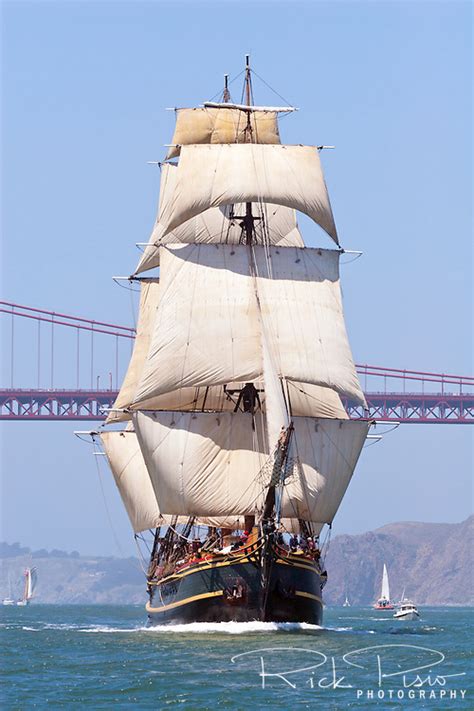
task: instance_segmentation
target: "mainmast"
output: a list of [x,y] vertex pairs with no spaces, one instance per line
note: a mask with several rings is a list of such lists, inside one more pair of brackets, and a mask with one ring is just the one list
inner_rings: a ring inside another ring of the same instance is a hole
[[[252,203],[247,201],[245,215],[243,218],[242,226],[245,234],[245,242],[248,246],[252,245],[254,232],[254,221],[259,218],[254,217],[252,213]],[[250,55],[246,53],[245,83],[244,81],[245,95],[245,102],[247,107],[252,106],[251,68],[250,70]],[[245,130],[245,139],[247,143],[253,143],[253,134],[251,118],[251,112],[250,108],[246,111],[247,117],[247,124]]]
[[[246,237],[246,245],[252,245],[252,238],[254,230],[254,218],[252,214],[252,203],[248,202],[246,204],[246,212],[244,226]],[[245,82],[246,106],[251,106],[252,97],[251,86],[250,56],[248,53],[246,56]],[[246,138],[247,142],[252,142],[251,110],[247,110],[247,117]]]

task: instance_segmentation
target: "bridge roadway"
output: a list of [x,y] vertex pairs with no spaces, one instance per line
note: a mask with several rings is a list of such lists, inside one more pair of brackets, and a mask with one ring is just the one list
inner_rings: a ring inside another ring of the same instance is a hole
[[[116,390],[6,389],[0,389],[0,420],[47,421],[73,420],[96,421],[104,419],[103,408],[108,408],[112,406],[117,394]],[[474,393],[423,393],[365,392],[369,410],[369,417],[373,419],[405,423],[438,424],[474,424]],[[366,417],[361,408],[345,403],[349,416],[354,419]]]

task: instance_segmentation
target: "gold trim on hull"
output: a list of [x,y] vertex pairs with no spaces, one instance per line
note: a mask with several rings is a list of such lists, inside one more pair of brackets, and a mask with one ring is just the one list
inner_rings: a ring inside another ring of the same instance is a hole
[[[150,605],[150,603],[146,603],[146,608],[147,612],[164,612],[171,609],[182,606],[189,603],[208,598],[222,596],[224,591],[221,590],[193,596],[177,602],[157,608]],[[314,600],[322,604],[322,600],[320,597],[305,591],[295,591],[295,595],[298,596]]]
[[173,573],[170,575],[157,581],[151,581],[149,585],[160,585],[166,582],[169,582],[177,578],[183,578],[191,574],[205,570],[228,566],[237,564],[250,563],[257,563],[257,560],[246,556],[232,560],[215,562],[215,563],[198,564],[181,572]]
[[177,602],[169,604],[159,608],[151,607],[150,603],[146,602],[146,608],[147,612],[163,612],[192,602],[207,598],[222,596],[224,591],[220,590],[193,596]]

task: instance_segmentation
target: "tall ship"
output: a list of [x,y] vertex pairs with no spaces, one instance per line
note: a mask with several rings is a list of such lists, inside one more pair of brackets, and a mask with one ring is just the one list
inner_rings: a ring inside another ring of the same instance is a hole
[[[176,127],[161,172],[158,213],[150,239],[130,280],[141,289],[135,345],[125,378],[104,427],[92,437],[102,445],[137,539],[151,535],[146,571],[148,599],[146,607],[150,625],[177,622],[264,621],[322,623],[322,591],[327,579],[322,545],[350,481],[371,424],[369,419],[349,420],[344,404],[366,405],[350,349],[343,313],[339,273],[341,247],[319,158],[324,146],[284,145],[280,141],[279,117],[295,110],[292,106],[255,106],[253,99],[252,72],[247,56],[241,102],[233,103],[226,76],[221,100],[195,107],[175,109]],[[295,213],[304,213],[331,238],[336,247],[306,247]]]

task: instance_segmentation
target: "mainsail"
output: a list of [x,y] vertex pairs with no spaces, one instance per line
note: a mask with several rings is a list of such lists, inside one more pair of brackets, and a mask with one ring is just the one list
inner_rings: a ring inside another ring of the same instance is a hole
[[[261,420],[257,417],[255,431],[251,426],[251,415],[247,413],[194,413],[140,412],[133,418],[142,451],[163,511],[169,514],[197,516],[201,517],[257,514],[261,511],[266,488],[269,481],[269,470],[265,466],[270,454]],[[366,422],[354,422],[347,420],[328,420],[294,417],[295,432],[294,459],[284,491],[281,513],[283,517],[305,520],[322,524],[331,523],[348,485],[367,434],[368,426]]]
[[382,585],[381,592],[381,599],[384,600],[390,601],[390,595],[389,584],[388,573],[387,568],[385,563],[383,569]]

